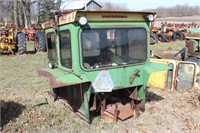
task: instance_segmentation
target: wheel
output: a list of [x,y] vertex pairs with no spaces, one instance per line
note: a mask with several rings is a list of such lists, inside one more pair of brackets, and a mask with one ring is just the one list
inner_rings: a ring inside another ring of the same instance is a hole
[[179,40],[183,40],[184,38],[184,37],[183,33],[179,31],[180,32],[176,32],[176,38]]
[[35,33],[34,44],[35,52],[41,52],[39,51],[45,52],[46,50],[46,41],[44,32],[39,31]]
[[178,40],[177,39],[176,36],[176,32],[173,32],[172,37],[171,35],[171,40],[174,41]]
[[21,54],[27,53],[26,52],[26,38],[24,33],[21,32],[17,34],[17,39],[18,47],[17,45],[18,53]]
[[161,42],[167,42],[167,39],[164,33],[161,33],[160,36]]
[[151,33],[151,36],[155,43],[158,43],[158,35],[155,33]]

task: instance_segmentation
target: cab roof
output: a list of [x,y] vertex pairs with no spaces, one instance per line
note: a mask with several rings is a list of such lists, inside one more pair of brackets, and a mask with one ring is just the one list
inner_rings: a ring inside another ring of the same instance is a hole
[[[60,13],[62,14],[59,18],[59,24],[57,25],[61,25],[78,21],[79,17],[84,16],[88,19],[89,22],[93,21],[97,21],[101,22],[106,21],[119,21],[123,22],[132,21],[147,21],[146,18],[147,15],[152,14],[156,17],[156,12],[142,12],[124,11],[93,11],[78,10],[78,11],[68,12],[64,12]],[[53,27],[55,24],[54,20],[53,19],[41,24],[44,29]]]

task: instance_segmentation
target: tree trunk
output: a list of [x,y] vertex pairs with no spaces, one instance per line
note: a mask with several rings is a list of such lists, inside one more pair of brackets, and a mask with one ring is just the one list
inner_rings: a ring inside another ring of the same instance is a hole
[[22,11],[24,18],[24,22],[25,26],[24,24],[25,27],[23,28],[27,28],[26,29],[30,27],[30,10],[28,10],[26,9],[30,9],[29,2],[30,1],[20,0],[20,3]]
[[14,23],[16,30],[18,30],[18,26],[17,15],[17,1],[15,0],[13,0],[13,4],[14,10],[13,9],[14,19]]

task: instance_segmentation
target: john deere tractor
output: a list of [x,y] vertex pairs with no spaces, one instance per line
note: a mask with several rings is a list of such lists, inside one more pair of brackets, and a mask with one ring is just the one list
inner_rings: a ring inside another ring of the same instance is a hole
[[51,94],[55,100],[60,98],[66,100],[74,111],[82,118],[88,122],[91,122],[91,117],[94,112],[105,118],[110,118],[115,121],[119,120],[124,120],[132,116],[138,116],[140,107],[144,107],[145,99],[145,92],[148,79],[151,72],[168,69],[169,68],[165,65],[150,62],[150,30],[149,25],[155,18],[155,12],[137,12],[91,11],[76,11],[69,13],[64,12],[60,14],[60,11],[55,12],[55,20],[49,21],[43,24],[43,28],[45,29],[47,41],[48,63],[49,68],[37,70],[40,75],[50,78]]

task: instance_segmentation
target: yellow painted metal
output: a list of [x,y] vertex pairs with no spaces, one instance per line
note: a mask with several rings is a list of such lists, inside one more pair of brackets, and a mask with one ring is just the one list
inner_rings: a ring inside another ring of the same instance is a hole
[[[171,91],[177,89],[177,85],[176,87],[177,82],[182,82],[186,79],[178,79],[180,75],[179,76],[179,74],[187,75],[192,75],[189,77],[193,77],[193,81],[190,82],[193,84],[192,88],[197,86],[196,79],[197,81],[197,76],[199,72],[199,68],[195,63],[184,61],[173,60],[167,59],[151,59],[151,62],[153,62],[165,64],[169,66],[169,64],[172,64],[172,67],[168,70],[164,71],[154,72],[150,74],[150,77],[148,81],[148,86],[151,87],[161,89],[166,89]],[[179,68],[178,65],[180,64],[185,64],[184,67],[184,68]],[[181,69],[182,73],[179,73],[178,75],[177,71],[178,73],[180,70]],[[169,77],[169,75],[170,71],[171,73]],[[191,78],[190,80],[192,80]]]
[[7,24],[4,25],[6,26],[2,26],[1,25],[0,30],[8,30],[7,36],[6,34],[1,35],[0,38],[0,50],[2,50],[8,53],[13,53],[13,49],[17,48],[16,47],[16,44],[14,42],[14,30],[12,28],[10,29],[6,27]]
[[[78,22],[79,17],[84,16],[91,22],[92,21],[105,21],[107,22],[112,21],[110,22],[117,21],[125,22],[129,21],[134,22],[132,21],[138,22],[143,21],[147,21],[146,17],[149,13],[150,14],[154,15],[154,18],[156,18],[156,13],[154,12],[131,12],[109,11],[75,11],[73,12],[64,13],[59,19],[59,25],[65,24],[73,22]],[[52,27],[55,25],[54,20],[50,20],[42,24],[42,26],[44,29]]]
[[[148,86],[151,87],[162,89],[164,89],[166,85],[167,79],[168,70],[163,70],[165,71],[160,71],[151,73],[150,76],[149,80],[148,81]],[[155,59],[151,59],[151,62],[161,63],[167,65],[168,65],[169,61],[165,60]]]

